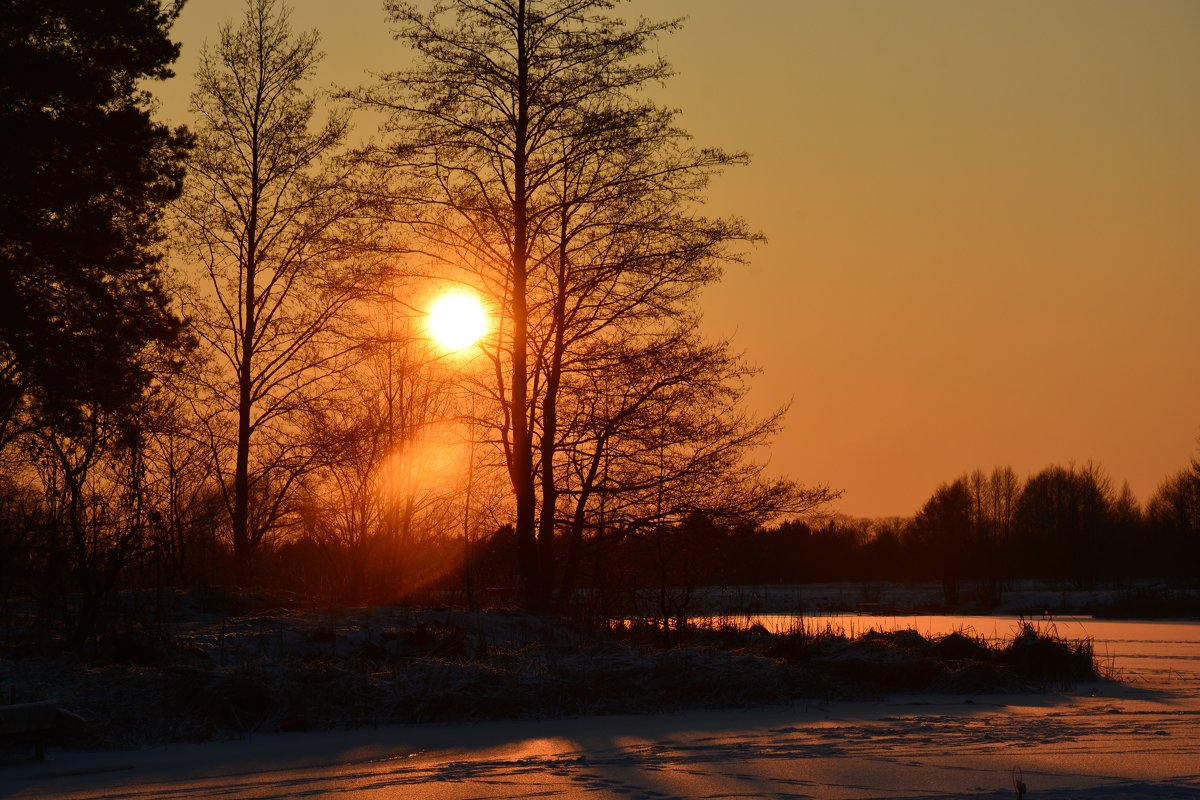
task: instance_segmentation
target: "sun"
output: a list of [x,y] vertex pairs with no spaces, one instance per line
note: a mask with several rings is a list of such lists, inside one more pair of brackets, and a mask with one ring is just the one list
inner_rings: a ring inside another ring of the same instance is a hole
[[430,306],[427,321],[428,330],[432,338],[443,348],[449,351],[459,351],[471,346],[487,331],[488,324],[487,315],[480,298],[472,292],[461,290],[455,290],[438,296]]

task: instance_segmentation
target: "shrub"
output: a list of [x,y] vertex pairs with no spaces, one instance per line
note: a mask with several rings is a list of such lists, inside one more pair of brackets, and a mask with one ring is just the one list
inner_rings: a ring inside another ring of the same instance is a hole
[[1078,680],[1095,679],[1098,675],[1095,667],[1092,639],[1069,641],[1059,637],[1053,625],[1039,626],[1023,621],[1015,638],[1004,647],[999,656],[1000,663],[1009,667],[1018,675],[1028,680],[1044,684],[1060,684]]

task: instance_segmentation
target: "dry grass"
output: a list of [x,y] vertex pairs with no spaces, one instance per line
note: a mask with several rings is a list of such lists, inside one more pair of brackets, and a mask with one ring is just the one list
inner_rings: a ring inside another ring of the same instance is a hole
[[12,644],[0,652],[0,681],[18,687],[21,700],[53,699],[87,720],[82,729],[64,732],[60,744],[88,747],[128,747],[171,741],[236,737],[252,731],[309,729],[478,718],[529,717],[752,705],[908,691],[982,692],[1018,688],[1044,688],[1096,677],[1091,642],[1066,642],[1052,629],[1026,625],[1008,642],[997,645],[966,631],[928,640],[912,630],[849,636],[827,623],[800,622],[793,631],[777,635],[727,624],[675,632],[670,639],[647,624],[600,631],[558,619],[501,611],[478,613],[390,608],[319,610],[244,608],[227,601],[219,610],[182,596],[170,615],[156,626],[129,627],[84,657]]

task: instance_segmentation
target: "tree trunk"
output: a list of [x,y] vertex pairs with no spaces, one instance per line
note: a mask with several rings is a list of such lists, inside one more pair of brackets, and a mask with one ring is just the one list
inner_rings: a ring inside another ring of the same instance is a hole
[[566,556],[558,599],[558,611],[563,614],[567,611],[573,599],[582,553],[582,541],[586,518],[587,505],[591,497],[605,450],[605,438],[601,437],[592,456],[587,477],[581,482],[570,529],[568,533]]
[[253,580],[253,567],[254,545],[249,528],[249,457],[251,433],[252,389],[252,370],[256,329],[256,244],[258,186],[257,147],[253,147],[254,157],[251,175],[252,192],[249,218],[247,227],[248,235],[245,275],[245,293],[243,313],[243,332],[238,370],[238,422],[234,484],[234,505],[232,517],[234,551],[235,583],[240,586],[249,585]]
[[520,566],[527,607],[529,611],[549,611],[549,590],[540,566],[537,538],[536,502],[533,465],[532,429],[529,422],[528,395],[528,316],[527,297],[528,275],[528,180],[529,66],[526,38],[527,13],[525,0],[519,1],[517,26],[517,116],[514,147],[514,183],[513,294],[512,303],[513,353],[511,394],[513,447],[510,475],[516,497],[516,529]]

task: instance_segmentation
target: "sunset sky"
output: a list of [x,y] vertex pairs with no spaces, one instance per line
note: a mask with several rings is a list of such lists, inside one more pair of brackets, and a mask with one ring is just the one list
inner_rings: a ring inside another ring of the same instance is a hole
[[[624,8],[653,19],[688,16],[684,29],[658,44],[679,75],[655,96],[682,111],[681,121],[700,145],[750,151],[753,164],[720,178],[709,191],[712,213],[741,215],[769,239],[705,296],[705,314],[713,335],[727,335],[763,369],[752,396],[763,411],[792,401],[787,427],[770,454],[773,472],[846,490],[836,510],[858,516],[911,515],[937,486],[970,469],[1009,465],[1024,477],[1048,465],[1096,460],[1145,501],[1165,476],[1185,466],[1200,433],[1200,3],[1193,0],[821,1],[635,0]],[[320,28],[327,57],[317,84],[356,85],[408,62],[409,54],[391,40],[380,0],[293,0],[295,28]],[[241,0],[190,0],[174,33],[185,44],[175,79],[157,89],[167,119],[188,123],[187,100],[201,44],[216,41],[219,23],[241,17]]]

